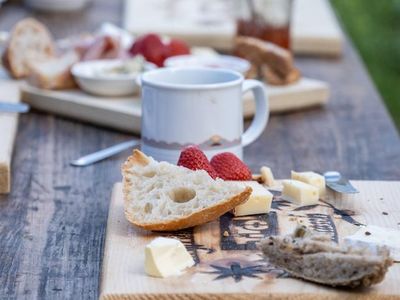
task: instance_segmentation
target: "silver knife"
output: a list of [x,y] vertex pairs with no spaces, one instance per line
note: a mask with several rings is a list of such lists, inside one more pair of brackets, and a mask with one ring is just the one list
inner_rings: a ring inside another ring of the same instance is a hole
[[350,183],[348,179],[347,179],[338,172],[336,171],[329,171],[324,173],[326,184],[329,188],[337,192],[346,194],[350,194],[359,193],[359,191]]
[[28,104],[22,103],[1,102],[0,102],[0,112],[21,113],[25,113],[29,111],[30,110],[30,106]]
[[131,140],[121,143],[117,144],[108,148],[89,154],[71,162],[69,163],[73,166],[77,166],[81,167],[83,166],[87,166],[112,156],[125,150],[140,145],[140,140]]

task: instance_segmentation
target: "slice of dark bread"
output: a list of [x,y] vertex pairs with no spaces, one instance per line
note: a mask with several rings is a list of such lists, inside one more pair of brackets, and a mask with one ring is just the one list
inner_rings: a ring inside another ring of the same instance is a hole
[[381,247],[364,247],[354,246],[346,244],[340,245],[332,241],[326,236],[312,233],[310,230],[304,227],[298,227],[293,235],[283,236],[272,236],[264,240],[261,244],[262,251],[268,259],[270,263],[285,270],[294,276],[306,280],[331,286],[356,287],[362,286],[367,287],[382,281],[388,269],[393,263],[388,250]]

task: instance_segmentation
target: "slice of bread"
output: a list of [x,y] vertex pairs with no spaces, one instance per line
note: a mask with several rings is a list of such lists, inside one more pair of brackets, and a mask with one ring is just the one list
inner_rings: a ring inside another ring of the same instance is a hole
[[388,250],[384,248],[375,247],[371,248],[365,247],[358,247],[345,244],[340,245],[330,240],[329,236],[313,233],[303,226],[296,229],[295,234],[283,237],[279,236],[266,238],[261,244],[261,248],[264,254],[268,259],[270,263],[285,270],[294,276],[299,278],[318,283],[333,286],[344,286],[354,288],[360,286],[368,287],[382,281],[388,269],[393,263]]
[[15,26],[14,26],[2,58],[4,66],[8,69],[11,75],[15,78],[21,78],[27,76],[29,73],[28,63],[33,61],[45,59],[54,56],[55,50],[54,43],[50,33],[44,25],[36,20],[31,18],[20,20]]
[[147,156],[138,150],[134,150],[133,154],[129,157],[122,167],[123,179],[123,187],[126,219],[135,225],[148,230],[161,231],[168,231],[179,230],[212,221],[247,200],[251,193],[252,189],[232,182],[226,182],[220,179],[215,180],[210,177],[206,171],[200,170],[195,171],[165,162],[158,162]]
[[257,66],[261,66],[264,64],[268,65],[273,71],[281,77],[286,77],[291,72],[294,67],[293,59],[292,55],[289,51],[274,44],[257,38],[244,36],[240,36],[235,38],[235,52],[240,56],[244,57]]
[[59,57],[55,57],[46,59],[42,61],[36,61],[28,63],[29,71],[28,82],[33,85],[41,88],[48,89],[65,89],[74,88],[76,85],[72,75],[70,71],[72,65],[79,61],[79,55],[75,51],[71,51],[66,53]]

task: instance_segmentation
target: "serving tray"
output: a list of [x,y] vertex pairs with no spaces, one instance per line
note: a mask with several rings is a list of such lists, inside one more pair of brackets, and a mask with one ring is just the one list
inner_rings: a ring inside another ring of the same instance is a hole
[[[72,90],[54,91],[46,90],[34,87],[28,84],[24,83],[21,87],[23,101],[37,109],[87,122],[128,132],[140,134],[141,114],[141,104],[139,96],[120,97],[116,98],[103,97],[99,97],[88,94],[78,89]],[[267,86],[267,92],[270,103],[270,113],[276,113],[302,109],[311,107],[324,105],[328,100],[329,94],[329,87],[326,82],[306,78],[302,78],[299,82],[286,86]],[[252,117],[255,111],[255,106],[251,92],[244,99],[244,113],[245,117]]]
[[[292,278],[286,272],[266,263],[257,248],[256,243],[262,238],[272,235],[291,233],[298,223],[310,226],[313,230],[329,234],[333,240],[339,241],[358,230],[364,224],[400,229],[400,182],[370,181],[351,181],[361,193],[351,196],[342,196],[333,192],[328,194],[327,199],[317,205],[298,207],[281,199],[278,191],[274,192],[274,199],[271,212],[267,214],[234,218],[230,213],[223,215],[219,220],[186,230],[162,234],[145,231],[137,228],[126,221],[124,214],[121,183],[115,184],[112,194],[106,233],[100,295],[100,299],[261,299],[355,299],[400,299],[400,264],[396,263],[390,268],[383,282],[368,289],[349,290],[326,287]],[[161,279],[147,276],[144,271],[144,246],[154,238],[161,235],[179,238],[193,257],[197,264],[181,276]]]

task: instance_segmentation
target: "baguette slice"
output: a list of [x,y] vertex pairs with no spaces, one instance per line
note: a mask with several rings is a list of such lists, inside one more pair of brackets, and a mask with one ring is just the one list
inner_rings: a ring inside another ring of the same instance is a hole
[[72,65],[79,61],[79,55],[74,51],[70,51],[59,57],[55,57],[47,59],[43,61],[37,61],[29,63],[29,70],[28,82],[31,84],[40,88],[49,89],[65,89],[74,88],[76,85],[72,75],[70,71]]
[[158,231],[168,231],[179,230],[212,221],[247,200],[251,194],[252,188],[244,187],[232,182],[226,182],[220,179],[215,180],[210,177],[206,171],[200,170],[195,171],[165,162],[158,162],[147,156],[138,150],[134,150],[133,154],[127,160],[122,167],[125,214],[128,221],[144,229]]
[[284,78],[287,77],[294,67],[293,59],[292,55],[289,51],[274,44],[257,38],[244,36],[240,36],[235,39],[235,50],[238,55],[244,57],[257,66],[261,66],[265,64],[275,73],[279,76]]
[[294,276],[306,280],[322,284],[333,286],[339,286],[355,288],[360,286],[367,287],[382,281],[389,267],[394,263],[390,257],[389,252],[386,248],[375,247],[371,248],[365,247],[358,247],[344,244],[340,245],[330,240],[329,236],[313,233],[304,226],[296,228],[295,234],[282,237],[269,237],[261,243],[261,248],[264,254],[272,264],[285,270]]
[[46,59],[50,57],[54,56],[55,51],[53,39],[45,26],[36,20],[31,18],[27,18],[20,21],[14,26],[2,59],[4,65],[9,71],[14,78],[21,78],[27,76],[29,73],[28,63],[33,61]]

